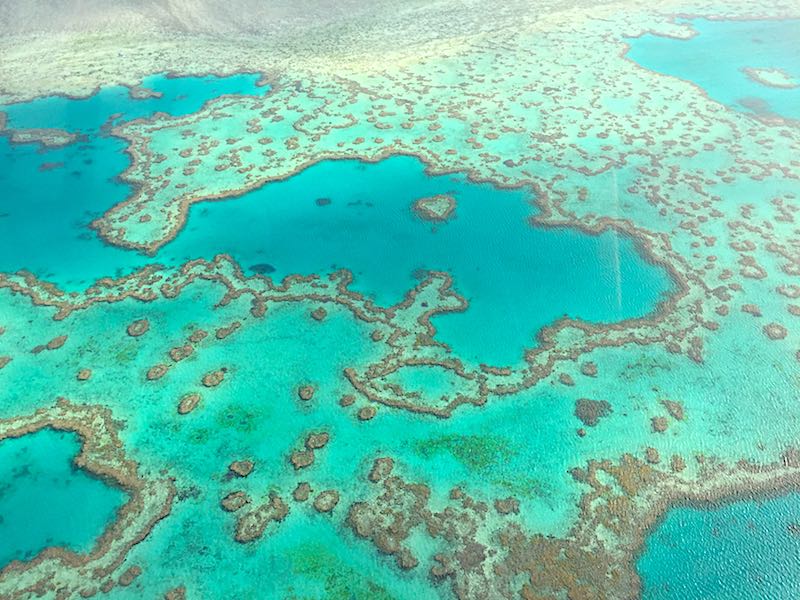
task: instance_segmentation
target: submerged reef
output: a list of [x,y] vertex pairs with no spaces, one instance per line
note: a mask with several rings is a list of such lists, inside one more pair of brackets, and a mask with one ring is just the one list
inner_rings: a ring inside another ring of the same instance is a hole
[[[381,552],[394,556],[401,569],[415,569],[420,564],[407,542],[413,533],[443,540],[443,551],[434,555],[430,578],[449,582],[456,597],[538,598],[566,596],[570,598],[627,598],[639,595],[640,584],[633,565],[647,531],[670,505],[682,504],[700,506],[798,489],[800,474],[797,450],[790,450],[772,465],[761,466],[743,462],[733,467],[696,457],[702,473],[702,484],[654,469],[636,457],[625,455],[618,461],[590,461],[585,468],[573,468],[572,478],[591,489],[581,497],[579,524],[564,538],[526,534],[524,526],[510,514],[519,512],[514,498],[495,500],[494,511],[486,502],[477,501],[458,487],[452,489],[443,510],[431,508],[430,489],[424,484],[410,483],[394,473],[394,464],[390,458],[378,458],[373,466],[368,479],[378,487],[372,498],[352,504],[347,521],[357,536],[371,541]],[[606,533],[613,534],[615,542],[609,545]],[[522,574],[525,582],[520,589],[516,588]]]
[[456,208],[456,200],[451,196],[442,194],[434,196],[421,198],[415,201],[413,205],[413,209],[418,216],[425,220],[436,222],[448,220],[453,214]]
[[780,68],[757,68],[745,67],[743,70],[747,76],[758,83],[767,86],[785,89],[791,89],[800,87],[800,82]]
[[[369,299],[348,289],[353,276],[347,271],[336,272],[326,278],[294,276],[277,285],[262,276],[246,276],[231,257],[220,255],[213,261],[195,260],[174,271],[148,267],[126,278],[101,280],[85,292],[65,296],[29,274],[0,275],[0,286],[29,297],[34,304],[58,309],[53,318],[60,320],[97,303],[115,302],[130,298],[148,302],[161,298],[173,298],[197,280],[214,281],[227,291],[221,301],[223,305],[240,298],[250,298],[252,317],[262,318],[271,304],[309,300],[336,304],[349,310],[353,317],[372,326],[373,351],[381,357],[362,369],[344,368],[343,375],[367,400],[415,412],[447,417],[463,404],[483,405],[490,395],[509,395],[530,387],[551,374],[560,361],[570,361],[598,347],[612,347],[635,343],[661,343],[671,352],[683,352],[698,361],[700,338],[690,335],[703,321],[686,288],[662,304],[653,316],[604,326],[597,326],[566,318],[539,333],[540,344],[527,352],[523,366],[517,369],[497,368],[485,364],[469,365],[451,356],[448,346],[435,340],[435,329],[431,322],[433,315],[467,310],[467,302],[453,291],[451,276],[442,272],[432,272],[399,303],[391,308],[376,307]],[[390,378],[407,368],[432,367],[459,381],[457,394],[445,395],[432,405],[415,392],[405,390]],[[173,364],[158,363],[149,367],[145,375],[148,381],[159,380],[181,363],[172,350]],[[203,373],[200,379],[202,386],[209,389],[218,387],[225,380],[226,366]],[[308,402],[314,397],[314,385],[302,384],[296,390],[301,401]],[[127,326],[128,335],[138,336],[147,330],[140,321]],[[676,310],[683,303],[685,311]]]
[[[107,408],[72,404],[67,399],[59,399],[53,407],[39,410],[30,415],[0,420],[0,441],[30,434],[46,428],[77,433],[81,440],[81,450],[75,461],[76,466],[127,492],[130,498],[119,511],[114,521],[97,541],[89,554],[83,555],[58,547],[48,547],[29,562],[14,561],[0,569],[0,595],[10,599],[55,594],[65,597],[94,595],[100,587],[113,587],[114,581],[108,578],[125,562],[129,550],[147,536],[156,524],[170,513],[176,489],[170,479],[147,479],[140,474],[136,463],[127,457],[118,437],[116,426]],[[122,580],[132,579],[130,569]]]
[[[492,8],[449,1],[391,11],[384,1],[354,8],[345,28],[337,15],[309,10],[272,37],[273,16],[234,0],[226,20],[201,0],[191,19],[177,8],[144,18],[135,7],[121,7],[126,35],[88,15],[57,33],[38,15],[46,34],[0,30],[0,167],[0,233],[26,251],[4,257],[0,277],[0,442],[48,428],[77,433],[82,444],[74,466],[129,494],[127,501],[87,554],[51,545],[34,558],[0,567],[0,597],[347,598],[638,598],[647,590],[635,568],[645,539],[672,506],[704,507],[800,490],[800,419],[796,418],[800,365],[800,203],[800,123],[792,111],[800,61],[780,45],[800,24],[797,4],[679,0],[575,5],[513,1]],[[530,332],[529,314],[494,305],[476,318],[488,280],[495,302],[513,294],[520,304],[554,309],[511,361],[497,359],[493,330]],[[686,73],[652,49],[670,43],[684,50],[716,40],[719,81],[702,70]],[[552,233],[547,245],[503,255],[519,230]],[[411,252],[420,239],[459,242],[434,260]],[[244,257],[217,247],[226,228],[252,245]],[[397,272],[385,248],[406,248],[413,273]],[[507,280],[549,263],[563,265],[517,287]],[[69,200],[80,206],[52,226],[42,215]],[[577,275],[587,259],[602,265],[588,286]],[[385,232],[373,213],[411,225]],[[464,339],[487,351],[487,358],[461,351]],[[290,185],[311,173],[320,186]],[[103,265],[98,278],[81,263]],[[603,319],[584,314],[601,303]],[[405,197],[390,193],[412,181]],[[276,250],[270,238],[292,240]],[[381,234],[399,246],[379,246]]]

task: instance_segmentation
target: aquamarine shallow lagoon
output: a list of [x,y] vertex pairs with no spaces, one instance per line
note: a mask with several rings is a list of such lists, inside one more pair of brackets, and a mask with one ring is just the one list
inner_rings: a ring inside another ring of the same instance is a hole
[[118,511],[127,500],[126,493],[99,480],[74,466],[72,461],[81,448],[76,434],[46,428],[34,433],[0,442],[0,555],[0,569],[13,560],[29,560],[45,548],[53,546],[62,547],[81,554],[91,551],[97,539],[114,520]]
[[645,549],[637,564],[643,583],[643,600],[749,600],[759,598],[775,600],[789,600],[800,597],[800,579],[797,574],[800,567],[800,495],[796,492],[772,498],[740,501],[714,507],[679,507],[671,510],[648,538]]
[[[116,112],[119,120],[141,117],[158,110],[178,115],[221,93],[255,93],[256,76],[241,75],[226,79],[153,77],[144,84],[164,94],[161,99],[131,100],[127,88],[107,89],[86,100],[47,98],[9,107],[10,125],[32,127],[37,123],[87,132],[88,141],[49,151],[1,140],[0,153],[12,168],[0,170],[0,185],[11,191],[0,203],[0,271],[27,270],[65,290],[83,289],[101,277],[125,275],[153,260],[168,267],[226,252],[248,270],[267,274],[277,281],[290,274],[324,274],[344,267],[354,272],[354,288],[384,306],[396,305],[428,270],[446,271],[454,277],[454,289],[469,301],[468,311],[434,318],[439,338],[465,359],[493,364],[513,364],[522,360],[524,349],[537,345],[536,334],[543,327],[565,316],[598,324],[646,316],[673,290],[667,271],[646,261],[632,240],[611,230],[595,236],[572,228],[543,228],[530,223],[537,210],[529,189],[507,190],[470,182],[465,175],[430,175],[416,157],[396,156],[373,164],[355,160],[327,161],[234,199],[193,206],[185,229],[153,259],[106,243],[86,226],[110,206],[123,200],[132,190],[113,176],[127,168],[123,142],[99,130]],[[454,216],[442,224],[421,219],[411,208],[417,199],[438,194],[452,194],[457,204]],[[57,166],[42,170],[44,162]]]
[[766,69],[781,69],[796,81],[800,81],[800,54],[797,50],[797,41],[800,37],[800,19],[775,20],[712,20],[699,19],[678,19],[677,23],[688,23],[698,34],[687,40],[650,34],[629,40],[628,58],[653,71],[687,80],[702,88],[711,98],[734,109],[764,116],[776,115],[793,120],[800,120],[800,85],[787,89],[765,85],[750,78],[743,69],[749,68]]
[[[595,236],[572,228],[545,228],[530,224],[537,210],[528,190],[502,190],[487,184],[473,184],[463,175],[428,176],[423,163],[412,157],[396,156],[373,164],[354,160],[327,161],[231,201],[194,205],[184,231],[155,257],[175,265],[200,256],[209,258],[209,248],[232,255],[246,268],[266,271],[277,281],[290,274],[324,273],[346,267],[355,275],[352,289],[367,294],[383,307],[398,303],[428,270],[451,273],[455,290],[469,301],[469,310],[433,318],[438,339],[450,345],[459,357],[499,365],[521,361],[523,348],[536,346],[536,332],[565,315],[594,322],[613,322],[648,314],[673,288],[666,270],[645,260],[631,239],[610,231]],[[428,223],[411,210],[416,199],[441,194],[453,195],[457,203],[454,216],[444,223]]]
[[95,134],[104,126],[140,118],[149,118],[159,111],[177,117],[198,111],[206,102],[224,95],[265,95],[271,88],[267,85],[258,85],[262,78],[260,74],[242,74],[224,76],[211,75],[193,76],[177,76],[169,74],[158,74],[145,77],[139,87],[152,93],[145,97],[134,97],[130,88],[123,86],[112,86],[100,88],[91,96],[84,98],[71,98],[57,95],[38,98],[32,101],[9,104],[1,107],[8,117],[7,126],[11,128],[55,128],[87,135]]
[[67,290],[83,290],[100,277],[125,275],[151,261],[139,254],[106,244],[89,226],[91,222],[132,193],[131,187],[117,178],[129,164],[124,141],[109,134],[103,127],[122,118],[127,120],[148,117],[159,111],[176,116],[198,110],[205,102],[222,94],[265,94],[268,88],[256,86],[259,75],[240,75],[222,78],[212,76],[175,78],[158,75],[146,78],[142,85],[162,94],[160,98],[136,99],[131,97],[128,87],[106,87],[87,99],[73,99],[55,96],[0,107],[8,115],[8,128],[57,128],[84,136],[81,140],[61,148],[43,148],[37,143],[12,144],[7,137],[0,136],[0,242],[0,272],[13,272],[24,269]]
[[[800,411],[796,411],[800,376],[800,170],[795,88],[768,84],[800,76],[797,20],[730,21],[670,16],[696,13],[679,7],[559,6],[557,13],[515,2],[477,15],[472,4],[445,0],[399,11],[391,27],[454,32],[454,39],[381,51],[349,25],[315,48],[317,33],[297,36],[288,22],[276,53],[263,50],[272,37],[196,36],[187,29],[177,37],[198,56],[183,72],[259,71],[262,75],[175,77],[162,74],[190,58],[172,56],[174,41],[149,39],[119,51],[95,34],[74,38],[75,59],[52,52],[63,66],[64,86],[55,77],[18,89],[0,67],[0,97],[36,99],[0,107],[9,117],[0,144],[0,599],[26,600],[29,581],[53,596],[129,599],[424,600],[547,598],[629,600],[794,600],[800,596]],[[61,147],[49,147],[25,129],[57,128],[81,137]],[[51,545],[90,555],[87,562],[31,559]],[[75,467],[81,439],[64,429],[85,435],[87,464],[100,464],[107,481]],[[474,20],[471,32],[433,18],[441,7]],[[155,72],[140,85],[104,87],[84,100],[52,92],[79,94]],[[400,32],[369,19],[369,34],[383,38]],[[703,494],[720,504],[671,502]],[[756,6],[726,6],[732,16]]]

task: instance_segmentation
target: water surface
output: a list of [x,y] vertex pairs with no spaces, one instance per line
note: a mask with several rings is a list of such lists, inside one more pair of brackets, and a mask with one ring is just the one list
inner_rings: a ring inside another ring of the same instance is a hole
[[132,188],[116,178],[129,166],[129,158],[124,152],[127,142],[108,134],[103,126],[112,122],[152,116],[157,110],[177,116],[198,110],[206,102],[222,94],[266,94],[269,88],[255,86],[259,75],[243,75],[221,78],[211,76],[178,78],[157,75],[144,79],[143,85],[163,94],[160,98],[134,99],[124,86],[104,88],[91,97],[79,100],[55,96],[0,107],[8,116],[8,128],[57,128],[82,134],[82,140],[61,148],[45,149],[34,143],[12,144],[4,135],[0,138],[0,273],[25,269],[67,290],[84,289],[99,277],[125,275],[151,261],[142,255],[106,244],[88,224],[132,193]]
[[[153,260],[171,266],[228,252],[247,269],[279,279],[291,274],[323,274],[345,267],[355,274],[354,287],[385,307],[399,302],[428,270],[443,270],[454,276],[454,288],[470,302],[468,311],[434,318],[439,338],[465,359],[496,364],[521,362],[524,349],[535,346],[539,329],[565,316],[603,324],[647,315],[673,289],[666,271],[645,261],[632,240],[611,231],[595,236],[576,229],[534,227],[529,220],[538,212],[529,189],[507,190],[470,182],[464,175],[428,175],[421,161],[400,155],[373,164],[354,160],[324,161],[283,181],[271,183],[234,200],[193,205],[186,227],[152,259],[106,243],[87,225],[132,191],[115,177],[129,165],[123,142],[100,129],[110,118],[127,119],[150,115],[157,110],[178,114],[201,107],[202,103],[223,93],[266,93],[256,88],[257,75],[241,75],[229,78],[150,78],[144,84],[164,94],[159,99],[131,100],[127,88],[109,88],[86,100],[50,97],[8,107],[10,126],[55,127],[86,133],[86,140],[59,149],[41,150],[34,144],[12,145],[0,138],[0,161],[14,167],[0,170],[0,184],[7,192],[0,201],[0,273],[25,269],[67,290],[82,290],[101,277],[125,275]],[[411,210],[416,199],[437,194],[452,194],[458,203],[454,215],[445,223],[426,222]]]
[[687,80],[701,87],[711,98],[736,110],[769,116],[773,114],[790,119],[800,119],[800,87],[785,89],[768,86],[753,80],[742,70],[746,68],[781,69],[800,82],[800,52],[797,47],[800,36],[800,20],[757,20],[753,21],[692,19],[677,21],[689,23],[698,34],[687,40],[649,34],[627,40],[631,47],[627,56],[648,69]]
[[645,550],[637,564],[642,581],[644,600],[749,600],[757,598],[787,600],[800,597],[800,579],[797,575],[800,564],[800,494],[793,493],[763,500],[739,501],[719,507],[705,508],[682,507],[672,509],[647,539]]
[[[272,183],[235,200],[194,205],[185,230],[155,257],[173,264],[218,252],[229,253],[245,267],[261,271],[278,280],[289,274],[325,273],[340,268],[351,269],[355,278],[353,288],[370,296],[382,307],[398,303],[428,270],[446,271],[454,277],[454,289],[469,301],[468,311],[434,318],[438,339],[451,345],[459,357],[498,364],[520,361],[523,348],[536,345],[535,334],[544,326],[566,315],[594,322],[612,322],[648,314],[673,286],[665,270],[644,260],[632,240],[610,231],[596,236],[571,228],[547,228],[531,225],[530,218],[537,213],[529,190],[502,190],[487,184],[470,183],[464,175],[431,176],[425,173],[424,165],[416,158],[399,156],[370,164],[355,160],[327,161],[307,169],[285,181]],[[433,224],[418,217],[411,208],[417,198],[446,193],[457,199],[455,214],[449,221]]]
[[81,553],[90,552],[98,538],[115,518],[118,510],[126,501],[127,495],[124,491],[108,485],[86,472],[75,467],[72,461],[81,448],[78,435],[47,428],[34,433],[0,442],[0,569],[13,560],[30,560],[46,547],[57,546]]

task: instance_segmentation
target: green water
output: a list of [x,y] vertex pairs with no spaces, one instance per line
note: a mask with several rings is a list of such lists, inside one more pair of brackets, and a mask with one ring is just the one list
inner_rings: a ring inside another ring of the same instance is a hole
[[114,520],[118,509],[125,503],[127,496],[122,490],[110,486],[74,466],[73,459],[81,448],[77,434],[60,432],[47,428],[21,437],[0,441],[0,569],[12,560],[28,561],[46,547],[59,546],[82,554],[91,551],[97,539]]

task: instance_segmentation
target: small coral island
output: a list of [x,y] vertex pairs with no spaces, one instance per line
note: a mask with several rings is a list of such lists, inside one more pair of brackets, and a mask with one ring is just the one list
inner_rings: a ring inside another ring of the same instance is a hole
[[800,87],[800,81],[782,69],[778,68],[757,68],[747,67],[742,70],[750,80],[765,86],[783,89],[794,89]]
[[456,201],[454,197],[444,194],[436,194],[438,195],[420,198],[415,201],[413,205],[414,212],[423,220],[437,222],[443,222],[448,220],[454,213],[456,206]]

